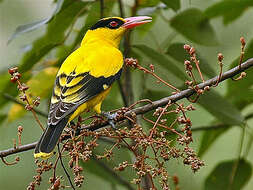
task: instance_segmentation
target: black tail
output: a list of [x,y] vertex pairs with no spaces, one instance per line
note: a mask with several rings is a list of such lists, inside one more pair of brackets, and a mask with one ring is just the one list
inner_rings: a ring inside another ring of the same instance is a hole
[[68,121],[68,119],[67,118],[63,118],[58,124],[54,125],[49,125],[44,132],[35,148],[35,154],[40,153],[51,153],[55,147],[65,126],[67,125]]

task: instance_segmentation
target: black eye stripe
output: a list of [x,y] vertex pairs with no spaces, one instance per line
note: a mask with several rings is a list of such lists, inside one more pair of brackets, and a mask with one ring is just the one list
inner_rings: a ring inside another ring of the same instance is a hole
[[[111,18],[107,19],[104,19],[100,20],[90,28],[90,30],[94,30],[98,28],[102,28],[106,27],[112,29],[116,29],[123,25],[124,23],[124,21],[120,19],[116,18]],[[109,24],[113,21],[114,21],[118,23],[118,25],[114,27]]]

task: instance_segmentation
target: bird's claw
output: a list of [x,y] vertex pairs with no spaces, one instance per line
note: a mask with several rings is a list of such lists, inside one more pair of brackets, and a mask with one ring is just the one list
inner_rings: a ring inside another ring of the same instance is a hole
[[117,129],[115,124],[115,120],[117,116],[117,113],[114,113],[112,114],[108,112],[103,112],[102,115],[107,118],[107,119],[109,123],[113,129]]

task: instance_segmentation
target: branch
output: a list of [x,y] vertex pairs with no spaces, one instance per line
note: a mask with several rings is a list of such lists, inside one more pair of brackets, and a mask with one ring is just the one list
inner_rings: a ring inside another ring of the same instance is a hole
[[[193,89],[187,89],[178,93],[161,99],[153,102],[147,105],[141,106],[139,107],[126,112],[125,115],[116,118],[115,124],[121,121],[126,120],[125,116],[127,116],[131,118],[131,115],[134,114],[138,115],[146,113],[155,109],[159,107],[164,106],[170,101],[175,102],[184,98],[187,98],[196,93],[197,92]],[[253,58],[252,58],[250,59],[249,59],[245,62],[241,64],[241,68],[238,66],[235,67],[222,74],[220,78],[220,82],[221,82],[228,79],[233,77],[238,74],[248,69],[253,66]],[[37,143],[38,142],[34,142],[34,143],[29,144],[17,147],[18,148],[13,148],[6,150],[0,151],[0,157],[4,157],[21,152],[29,150],[34,149]],[[108,121],[104,121],[98,124],[91,124],[87,126],[82,127],[81,130],[85,130],[84,129],[93,131],[109,125]],[[211,86],[215,84],[219,78],[219,76],[210,79],[204,82],[197,85],[200,89],[202,89],[207,86]]]
[[[152,102],[152,104],[145,105],[131,110],[125,113],[125,116],[131,117],[133,113],[137,115],[143,114],[153,110],[159,107],[165,106],[170,101],[173,103],[184,98],[187,98],[191,96],[197,92],[193,89],[187,89],[178,93],[161,99],[156,101]],[[245,62],[241,64],[241,69],[239,69],[239,65],[233,68],[222,74],[220,81],[221,82],[227,79],[231,78],[253,66],[253,58],[249,59]],[[219,76],[215,76],[215,77],[197,85],[199,89],[203,89],[207,86],[211,86],[215,84],[219,78]],[[89,125],[82,128],[85,129],[91,130],[93,131],[103,127],[110,124],[106,121],[102,123],[97,125]],[[117,122],[118,122],[126,119],[123,115],[122,117],[118,117],[116,121]]]
[[[192,132],[195,131],[212,130],[214,130],[218,129],[231,127],[231,125],[227,124],[221,124],[220,122],[220,124],[208,126],[203,126],[195,127],[191,129]],[[251,113],[249,114],[244,117],[246,119],[244,120],[248,120],[252,118],[253,118],[253,113]]]
[[29,150],[34,149],[37,143],[38,142],[33,142],[33,143],[20,146],[16,148],[11,148],[6,150],[0,151],[0,156],[1,158],[5,157],[9,155],[15,154],[21,152],[23,152]]

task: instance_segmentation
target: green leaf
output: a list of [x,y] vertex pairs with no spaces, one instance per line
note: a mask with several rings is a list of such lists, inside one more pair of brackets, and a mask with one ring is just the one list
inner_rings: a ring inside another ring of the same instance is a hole
[[50,22],[54,17],[61,9],[64,2],[64,0],[58,0],[57,3],[56,7],[54,11],[51,16],[40,21],[35,21],[35,22],[23,25],[17,27],[15,31],[10,38],[7,43],[8,44],[15,38],[19,35],[35,30],[44,25]]
[[12,122],[24,116],[25,115],[27,110],[22,105],[14,103],[10,108],[9,112],[8,113],[7,120],[8,122]]
[[222,125],[220,129],[214,128],[216,129],[204,131],[201,138],[201,142],[199,147],[198,154],[199,157],[203,156],[206,151],[208,151],[208,150],[218,137],[220,136],[229,129],[229,125],[224,125],[228,127],[224,127]]
[[186,79],[185,73],[180,70],[175,64],[176,63],[171,62],[165,55],[160,53],[153,49],[145,45],[135,45],[132,47],[136,48],[149,58],[158,64],[162,66],[168,70],[168,72],[172,73],[174,75],[183,81]]
[[53,17],[54,16],[60,12],[62,8],[62,7],[66,6],[68,2],[66,1],[65,3],[64,0],[57,0],[57,4],[55,9],[52,15],[51,16],[52,19]]
[[6,83],[9,82],[10,82],[11,77],[9,73],[8,74],[7,69],[5,72],[0,74],[0,79],[1,77],[0,84],[0,92],[2,93],[4,91]]
[[218,41],[215,33],[212,27],[209,22],[208,18],[203,14],[203,12],[198,9],[194,8],[190,8],[181,12],[171,19],[170,25],[173,28],[178,32],[188,39],[199,44],[204,45],[211,46],[218,45]]
[[[49,67],[44,69],[34,76],[27,82],[27,86],[29,86],[29,88],[27,91],[28,95],[31,97],[35,97],[39,96],[42,100],[43,99],[52,93],[51,90],[53,88],[55,79],[58,69],[58,68],[53,67]],[[42,84],[44,85],[41,85]]]
[[54,18],[50,23],[47,28],[47,31],[45,35],[33,43],[33,47],[30,51],[25,54],[23,58],[19,67],[19,71],[22,73],[27,71],[35,64],[45,55],[51,50],[55,47],[59,45],[64,42],[65,35],[65,31],[69,28],[70,24],[74,21],[75,17],[87,4],[79,1],[74,1],[69,0],[69,1],[68,5],[64,6],[64,10],[61,10]]
[[157,4],[161,1],[157,0],[142,0],[138,2],[138,6],[139,8],[148,7],[152,7],[157,6]]
[[222,1],[215,4],[214,4],[206,9],[204,13],[208,18],[212,18],[220,16],[224,17],[223,18],[223,23],[226,25],[240,17],[250,6],[253,6],[253,1],[251,0],[244,0],[240,1]]
[[[249,104],[253,102],[253,92],[252,88],[253,74],[253,69],[249,69],[246,71],[247,75],[246,77],[236,82],[231,80],[228,80],[228,88],[226,96],[229,100],[235,104],[237,108],[241,110],[242,109]],[[244,60],[246,60],[253,57],[253,40],[251,40],[245,51],[244,58]],[[232,68],[239,64],[239,57],[231,64],[230,68]]]
[[185,60],[190,58],[189,54],[186,52],[184,48],[183,48],[185,44],[183,43],[172,43],[168,48],[166,53],[172,57],[176,60],[182,63],[184,63]]
[[7,117],[7,115],[5,114],[0,114],[0,124],[2,124],[5,120]]
[[45,24],[47,24],[49,22],[50,18],[47,18],[39,21],[35,21],[35,22],[23,25],[17,27],[15,31],[9,39],[7,43],[8,44],[14,39],[18,36],[24,33],[26,33],[34,30],[44,25]]
[[[205,183],[205,190],[223,190],[227,189],[236,190],[243,189],[243,188],[247,183],[251,177],[252,173],[252,168],[251,164],[247,161],[243,159],[239,160],[235,160],[227,161],[219,163],[209,175],[206,180]],[[231,175],[233,175],[234,173],[234,177],[232,183],[231,180]],[[234,171],[234,170],[236,166],[236,171]]]
[[243,124],[244,118],[241,114],[240,112],[234,105],[227,101],[227,99],[223,97],[219,94],[213,90],[211,88],[211,91],[204,94],[199,97],[198,103],[202,106],[209,112],[214,116],[220,121],[225,124],[232,125],[239,125]]
[[171,8],[175,11],[176,11],[180,9],[180,0],[160,0],[165,4],[170,8]]
[[[65,0],[61,10],[54,17],[50,23],[48,24],[46,34],[40,38],[35,41],[32,46],[32,49],[25,53],[20,63],[19,68],[19,72],[22,73],[22,82],[25,82],[24,76],[30,75],[26,72],[30,70],[39,60],[53,49],[63,43],[65,39],[65,32],[73,22],[76,18],[76,15],[80,14],[80,11],[88,4],[80,1]],[[2,88],[2,92],[15,96],[17,92],[15,85],[10,86],[9,80],[3,81]],[[0,99],[0,107],[4,105],[7,101]]]
[[[183,64],[185,60],[190,60],[190,58],[189,54],[185,51],[183,47],[185,45],[182,43],[172,43],[168,48],[166,53],[179,62]],[[199,59],[200,63],[200,67],[201,71],[209,77],[212,77],[216,75],[215,71],[209,65],[205,59],[201,57],[200,53],[197,50],[197,58]]]
[[157,10],[164,9],[167,7],[165,4],[161,3],[157,4],[156,6],[148,7],[141,8],[137,11],[137,15],[146,15],[146,16],[148,15],[152,15],[152,24],[154,20],[153,20],[154,18],[153,17],[158,15],[156,14],[154,14]]
[[[81,162],[81,164],[84,168],[84,170],[89,172],[102,179],[105,181],[109,182],[113,184],[119,184],[119,183],[112,174],[107,171],[104,166],[110,167],[111,166],[105,165],[107,164],[100,160],[91,159],[87,162]],[[109,168],[111,169],[113,168]]]

